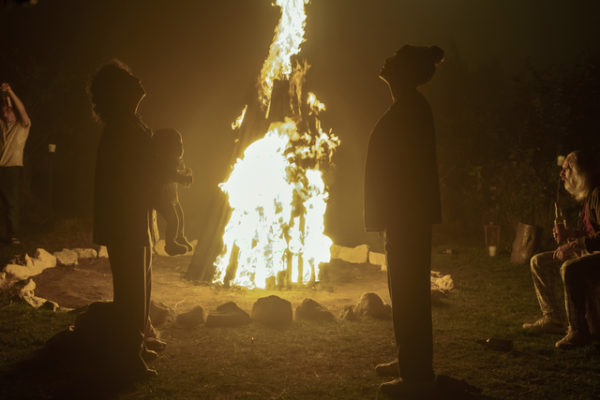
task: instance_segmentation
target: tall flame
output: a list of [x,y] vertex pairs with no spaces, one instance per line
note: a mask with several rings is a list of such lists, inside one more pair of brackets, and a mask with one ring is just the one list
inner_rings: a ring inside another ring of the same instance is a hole
[[[311,128],[300,128],[298,119],[287,118],[271,124],[266,134],[246,148],[242,157],[237,160],[228,179],[219,186],[227,195],[232,212],[223,235],[223,250],[215,261],[217,282],[255,288],[265,288],[269,279],[273,282],[304,283],[318,279],[319,264],[330,260],[331,239],[324,235],[324,218],[328,196],[323,179],[322,166],[330,163],[333,152],[341,141],[332,133],[323,131],[317,115],[326,108],[313,93],[308,93],[304,101],[305,120],[311,120]],[[263,106],[269,107],[274,79],[289,79],[293,72],[293,82],[301,82],[309,66],[303,65],[292,66],[291,58],[299,53],[304,34],[305,17],[304,6],[310,0],[276,0],[282,12],[268,56],[262,68],[259,98]],[[236,130],[243,123],[245,108],[232,127]],[[303,97],[298,84],[294,88],[299,103]]]
[[263,65],[261,72],[259,93],[259,97],[263,105],[267,106],[270,101],[274,79],[288,78],[292,70],[292,66],[291,57],[299,53],[300,47],[304,40],[304,31],[306,20],[306,15],[304,7],[311,0],[277,0],[275,4],[281,8],[281,17],[275,31],[275,35],[270,47],[268,56]]

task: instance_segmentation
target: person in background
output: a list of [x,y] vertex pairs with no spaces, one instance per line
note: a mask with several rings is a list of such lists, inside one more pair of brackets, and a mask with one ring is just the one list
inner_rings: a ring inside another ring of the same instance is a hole
[[139,104],[145,96],[145,91],[141,83],[122,62],[115,60],[100,67],[93,76],[88,89],[95,114],[103,126],[98,148],[94,181],[93,240],[100,245],[106,245],[113,279],[115,322],[115,348],[109,361],[111,372],[115,374],[115,378],[136,380],[156,375],[156,371],[149,368],[145,362],[143,341],[148,322],[151,288],[151,249],[150,226],[152,205],[151,190],[153,161],[151,131],[143,122],[138,113]]
[[162,215],[166,222],[165,243],[166,254],[173,255],[183,254],[192,250],[192,246],[184,234],[184,214],[178,196],[178,184],[191,185],[193,181],[191,170],[185,168],[183,161],[184,148],[181,135],[176,129],[160,129],[155,131],[152,140],[155,163],[155,174],[156,186],[155,209]]
[[0,123],[0,197],[2,212],[1,217],[6,228],[7,241],[14,245],[20,244],[19,233],[19,224],[21,209],[21,192],[24,148],[30,131],[31,122],[23,104],[7,82],[0,85],[0,106],[1,110]]
[[[534,322],[523,324],[523,329],[532,332],[565,334],[565,310],[568,326],[565,336],[554,344],[557,348],[564,349],[587,345],[592,341],[585,315],[587,284],[600,280],[600,167],[594,155],[587,151],[578,150],[568,154],[563,163],[560,177],[563,182],[565,190],[581,205],[581,216],[580,227],[565,233],[563,238],[555,225],[553,232],[555,238],[559,245],[555,250],[543,252],[533,256],[530,261],[531,273],[538,302],[543,316]],[[556,293],[559,277],[562,281],[564,297],[564,309],[559,305]]]
[[444,51],[438,47],[418,47],[406,45],[386,60],[379,76],[390,87],[393,103],[376,125],[370,137],[365,172],[365,226],[367,231],[384,232],[388,267],[388,279],[398,356],[397,360],[376,366],[376,371],[379,375],[397,377],[391,381],[382,384],[379,388],[380,392],[394,396],[427,396],[435,389],[430,288],[431,231],[433,224],[441,222],[441,211],[436,154],[434,123],[430,105],[417,88],[431,79],[438,64],[443,60]]

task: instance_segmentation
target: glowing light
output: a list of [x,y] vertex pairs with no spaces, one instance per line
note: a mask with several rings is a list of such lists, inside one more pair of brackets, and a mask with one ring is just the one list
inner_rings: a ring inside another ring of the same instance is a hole
[[281,17],[275,31],[275,35],[271,44],[267,58],[264,63],[261,72],[259,94],[259,98],[265,107],[269,105],[273,86],[273,81],[276,79],[288,78],[292,70],[292,64],[291,57],[299,53],[301,44],[304,40],[304,30],[306,19],[304,7],[311,0],[277,0],[275,4],[281,8]]
[[[227,196],[232,212],[224,231],[222,252],[215,261],[216,273],[215,282],[250,287],[266,288],[268,280],[279,284],[306,283],[318,279],[319,264],[330,260],[331,239],[324,235],[324,219],[328,196],[323,178],[322,168],[330,163],[334,151],[341,142],[332,132],[323,131],[318,116],[326,108],[313,93],[302,94],[302,84],[309,65],[298,63],[292,67],[291,57],[299,52],[303,40],[305,19],[304,6],[309,0],[278,0],[276,4],[282,8],[282,15],[261,74],[259,97],[264,106],[269,106],[274,79],[290,78],[290,86],[298,103],[294,118],[285,117],[284,121],[273,122],[264,136],[248,146],[236,162],[228,179],[219,185]],[[242,125],[247,109],[247,105],[231,128],[237,129]]]

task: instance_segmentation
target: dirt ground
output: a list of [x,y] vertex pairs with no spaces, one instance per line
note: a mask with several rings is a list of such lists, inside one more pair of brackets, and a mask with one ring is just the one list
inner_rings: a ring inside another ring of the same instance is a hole
[[[291,302],[294,308],[306,298],[311,298],[325,306],[336,315],[346,306],[356,304],[364,292],[376,292],[389,304],[386,275],[378,266],[337,262],[324,266],[325,276],[319,284],[312,288],[299,288],[279,290],[271,290],[236,288],[224,288],[217,285],[189,281],[183,278],[191,260],[190,256],[167,257],[154,255],[152,271],[152,300],[164,303],[178,313],[184,312],[200,304],[207,312],[228,301],[235,301],[243,310],[250,311],[253,304],[258,298],[274,294]],[[36,282],[36,296],[57,302],[62,308],[79,308],[97,301],[112,301],[112,281],[110,267],[107,259],[85,260],[75,267],[58,266],[47,270],[32,279]]]

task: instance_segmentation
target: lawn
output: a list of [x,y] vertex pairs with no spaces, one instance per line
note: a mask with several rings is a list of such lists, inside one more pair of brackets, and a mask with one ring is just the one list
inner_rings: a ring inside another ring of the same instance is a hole
[[[355,322],[341,320],[323,324],[295,321],[288,329],[274,330],[253,323],[241,328],[207,328],[183,329],[172,322],[161,328],[162,338],[168,342],[167,350],[153,364],[160,376],[119,394],[125,399],[374,399],[378,384],[384,380],[375,375],[373,368],[376,363],[392,359],[395,353],[391,321],[362,319]],[[436,372],[463,380],[482,389],[487,399],[600,399],[600,345],[565,352],[554,350],[554,343],[560,336],[536,336],[523,333],[520,328],[522,322],[537,318],[538,310],[527,266],[510,264],[506,253],[490,259],[479,247],[442,244],[433,249],[432,269],[453,275],[455,288],[443,302],[433,307]],[[68,377],[60,382],[41,378],[54,375],[50,368],[35,375],[20,372],[14,365],[30,357],[47,339],[73,322],[74,314],[33,310],[4,296],[0,300],[0,399],[60,398],[56,387],[68,385]],[[338,314],[341,297],[357,301],[354,291],[350,296],[343,292],[352,285],[365,292],[377,286],[379,294],[386,281],[383,273],[373,273],[368,280],[359,274],[346,274],[343,281],[324,282],[321,288],[279,292],[281,297],[290,299],[295,307],[303,297],[314,297]],[[222,302],[219,296],[235,299],[247,310],[248,300],[277,292],[231,291],[205,289],[204,302],[215,304]],[[513,350],[505,352],[488,349],[476,341],[492,337],[512,340]],[[444,254],[441,249],[453,248],[453,254]],[[327,295],[338,300],[327,302]],[[348,271],[359,271],[359,265]]]

